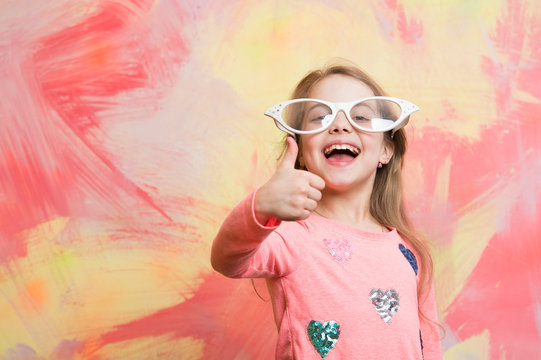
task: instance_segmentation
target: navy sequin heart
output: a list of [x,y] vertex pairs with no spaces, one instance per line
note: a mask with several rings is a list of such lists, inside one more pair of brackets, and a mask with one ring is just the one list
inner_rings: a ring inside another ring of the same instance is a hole
[[321,322],[313,320],[312,319],[307,327],[307,331],[308,335],[310,341],[322,358],[326,357],[328,353],[335,345],[337,341],[340,334],[340,328],[339,324],[335,321],[329,321],[322,324]]
[[406,258],[410,264],[414,271],[417,276],[418,270],[418,265],[414,254],[402,244],[399,244],[399,248],[402,253]]

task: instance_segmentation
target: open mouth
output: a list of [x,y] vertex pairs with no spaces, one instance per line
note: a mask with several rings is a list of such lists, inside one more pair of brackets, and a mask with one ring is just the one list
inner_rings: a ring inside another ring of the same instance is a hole
[[324,155],[327,159],[342,160],[350,160],[355,158],[360,154],[360,149],[352,145],[346,144],[334,144],[329,146],[324,149]]

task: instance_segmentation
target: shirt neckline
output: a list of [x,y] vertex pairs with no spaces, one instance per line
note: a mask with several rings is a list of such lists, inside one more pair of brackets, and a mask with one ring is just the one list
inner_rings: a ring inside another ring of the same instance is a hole
[[304,221],[316,223],[325,223],[334,227],[342,229],[349,232],[354,233],[361,236],[365,238],[376,240],[390,240],[394,238],[398,235],[396,228],[386,227],[389,231],[387,232],[372,232],[365,230],[346,224],[330,219],[324,217],[316,214],[311,214],[311,216]]

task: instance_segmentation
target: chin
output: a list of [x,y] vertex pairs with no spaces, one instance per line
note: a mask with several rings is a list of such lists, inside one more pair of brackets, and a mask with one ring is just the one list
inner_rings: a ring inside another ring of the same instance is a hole
[[358,178],[349,178],[341,179],[333,178],[329,179],[324,176],[325,184],[325,188],[331,190],[338,192],[353,190],[357,190],[363,188],[364,186],[368,186],[373,187],[373,183],[375,178],[375,172],[373,177],[369,176]]
[[340,191],[345,191],[353,189],[359,186],[359,184],[355,182],[356,183],[348,182],[347,182],[325,181],[325,189],[327,189],[342,192]]

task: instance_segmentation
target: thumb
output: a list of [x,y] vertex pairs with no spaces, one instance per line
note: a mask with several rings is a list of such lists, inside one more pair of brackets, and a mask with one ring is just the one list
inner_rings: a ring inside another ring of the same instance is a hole
[[288,145],[287,149],[280,165],[280,168],[294,168],[297,157],[298,151],[298,146],[295,140],[290,136],[288,136],[286,140]]

